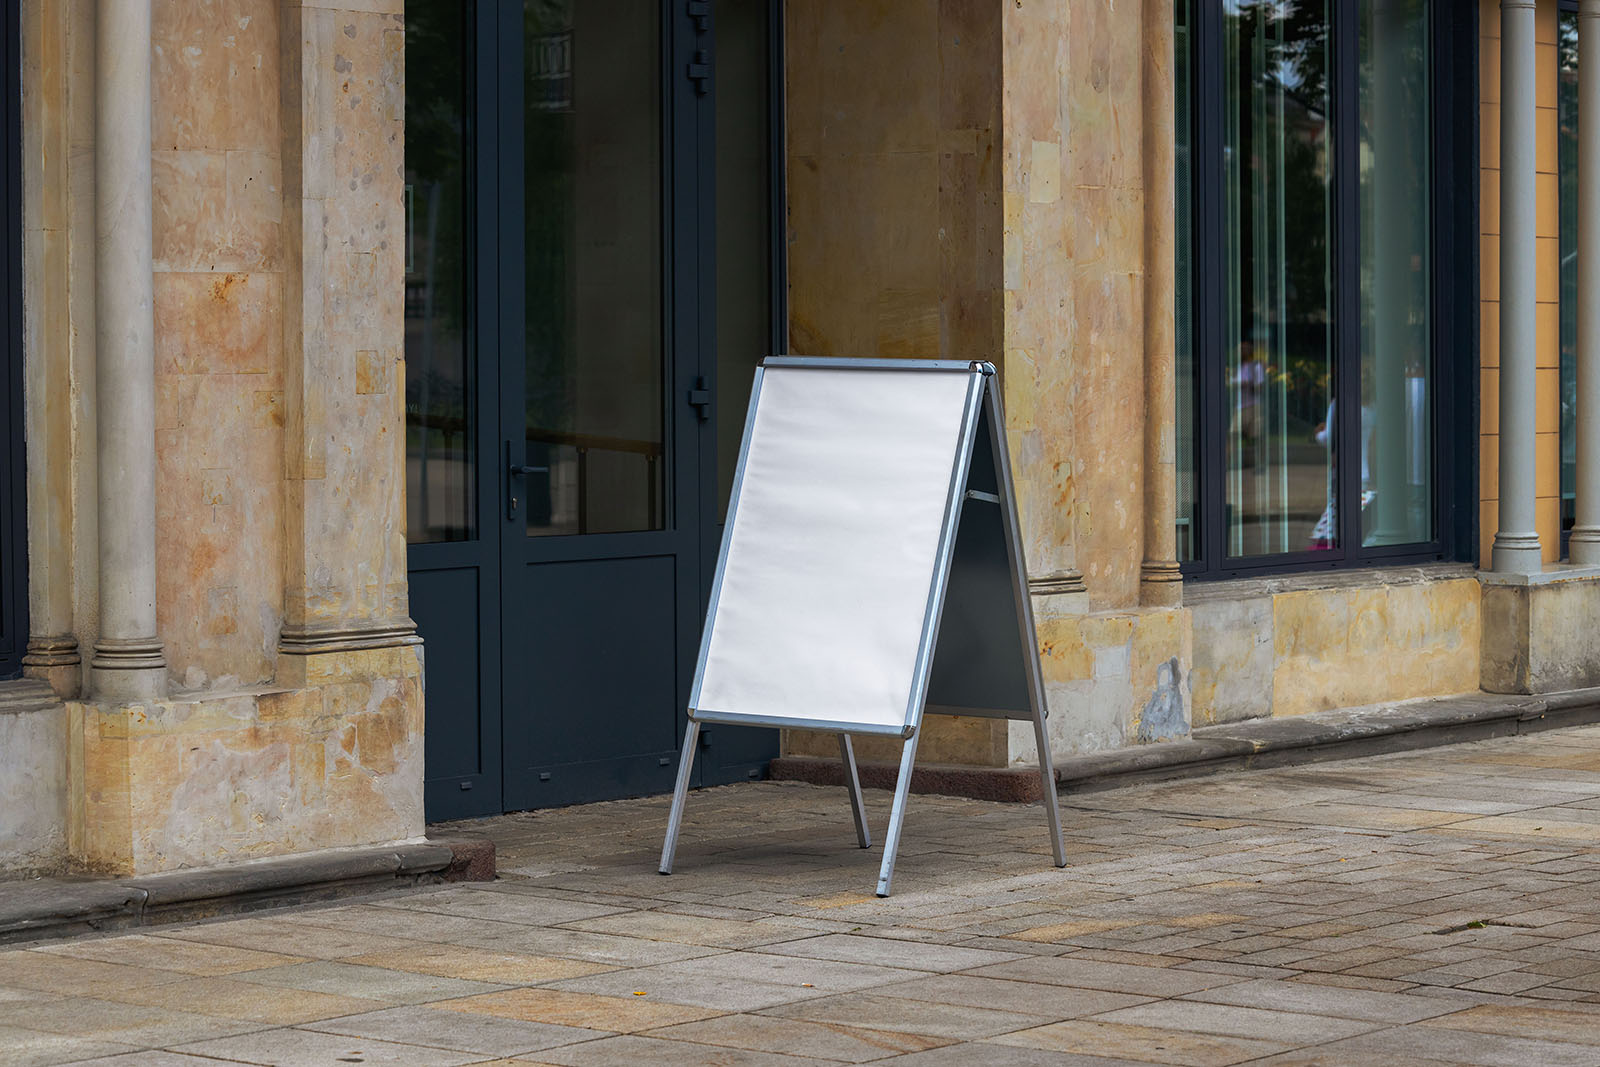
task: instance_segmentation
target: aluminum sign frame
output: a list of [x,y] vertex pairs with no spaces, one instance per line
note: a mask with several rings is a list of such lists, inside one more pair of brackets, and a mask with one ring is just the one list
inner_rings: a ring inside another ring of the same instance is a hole
[[[1066,865],[1048,737],[1042,679],[1028,591],[995,368],[989,363],[975,361],[850,359],[781,356],[764,359],[756,371],[689,702],[689,719],[659,870],[670,874],[690,775],[702,723],[807,729],[837,733],[860,846],[871,844],[849,737],[853,734],[900,737],[904,745],[877,889],[879,897],[889,895],[923,715],[928,714],[977,714],[1031,721],[1034,725],[1042,787],[1056,866]],[[897,723],[855,721],[850,719],[754,713],[700,706],[744,487],[767,370],[880,371],[964,374],[967,379],[936,547],[933,556],[903,719]],[[963,510],[968,506],[998,506],[1023,661],[1016,665],[1024,675],[1030,708],[1000,711],[928,706],[927,697]],[[997,493],[967,490],[978,428],[986,422]]]

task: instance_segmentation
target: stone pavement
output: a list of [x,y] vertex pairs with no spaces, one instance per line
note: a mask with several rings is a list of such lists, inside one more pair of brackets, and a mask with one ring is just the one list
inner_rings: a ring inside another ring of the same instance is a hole
[[[856,850],[843,791],[783,782],[739,785],[691,795],[675,876],[653,872],[666,811],[661,797],[452,825],[448,832],[492,835],[500,850],[502,880],[0,952],[0,1064],[87,1062],[122,1067],[214,1067],[218,1064],[749,1064],[891,1063],[917,1067],[981,1064],[1600,1064],[1600,726],[1388,756],[1073,796],[1063,807],[1071,867],[1053,870],[1038,807],[915,796],[891,899],[872,897],[878,853]],[[888,795],[870,793],[874,829],[882,832]]]

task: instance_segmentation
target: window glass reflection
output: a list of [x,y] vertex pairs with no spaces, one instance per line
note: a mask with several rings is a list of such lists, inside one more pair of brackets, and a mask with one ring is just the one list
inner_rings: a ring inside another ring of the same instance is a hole
[[1176,401],[1175,424],[1177,487],[1177,556],[1181,562],[1196,558],[1198,533],[1195,396],[1196,388],[1192,262],[1192,152],[1191,13],[1189,0],[1175,0],[1174,86],[1175,92],[1175,183],[1176,237],[1175,314]]
[[1369,0],[1361,5],[1359,70],[1360,158],[1360,261],[1362,536],[1365,546],[1425,542],[1433,537],[1431,416],[1429,410],[1430,348],[1429,280],[1431,272],[1429,213],[1429,58],[1425,0]]
[[467,228],[465,123],[467,54],[472,5],[450,0],[409,0],[405,27],[406,77],[405,211],[406,493],[408,542],[415,543],[470,540],[475,537],[475,364],[468,342]]
[[1223,378],[1229,409],[1226,437],[1227,555],[1237,558],[1334,547],[1337,543],[1333,418],[1334,364],[1330,323],[1332,272],[1329,255],[1331,147],[1328,100],[1330,5],[1263,1],[1225,4],[1223,21],[1225,298]]
[[1557,46],[1559,213],[1559,348],[1561,529],[1570,530],[1575,520],[1576,429],[1577,392],[1576,387],[1577,232],[1578,14],[1564,11],[1559,14]]
[[664,529],[665,432],[663,399],[660,9],[626,0],[528,0],[523,5],[525,38],[526,370],[525,420],[526,464],[540,469],[524,478],[528,536]]

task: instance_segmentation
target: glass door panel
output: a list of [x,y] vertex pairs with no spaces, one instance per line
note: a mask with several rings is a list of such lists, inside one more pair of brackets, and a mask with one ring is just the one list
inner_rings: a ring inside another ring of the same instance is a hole
[[661,25],[659,10],[627,0],[528,0],[524,6],[526,282],[525,420],[526,454],[526,533],[531,536],[660,530],[666,528],[666,443],[664,401]]
[[468,338],[469,300],[466,121],[470,65],[456,58],[467,56],[473,5],[428,0],[409,6],[405,34],[409,62],[406,85],[405,292],[407,536],[410,544],[476,540],[476,364]]

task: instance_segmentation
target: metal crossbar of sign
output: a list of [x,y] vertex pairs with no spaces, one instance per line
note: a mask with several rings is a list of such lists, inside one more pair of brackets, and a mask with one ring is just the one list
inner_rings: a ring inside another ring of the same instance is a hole
[[988,363],[771,357],[757,370],[688,710],[689,721],[659,870],[670,874],[700,727],[712,723],[819,730],[838,733],[861,848],[871,844],[849,737],[880,734],[903,739],[903,751],[876,893],[889,895],[922,720],[926,712],[1032,721],[1056,866],[1065,865],[1037,647],[1027,589],[995,370]]

